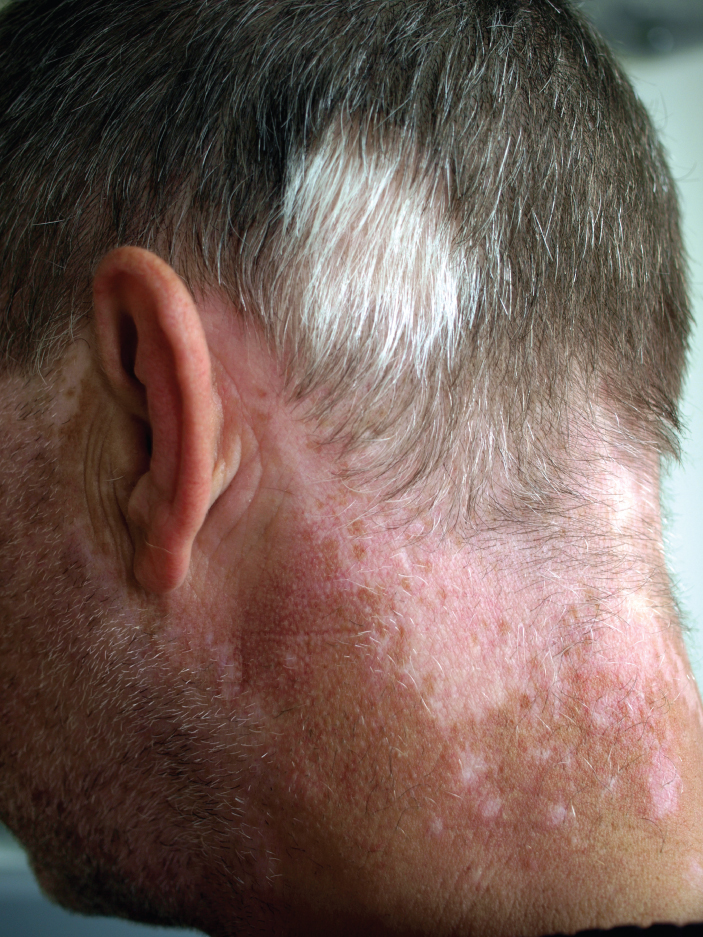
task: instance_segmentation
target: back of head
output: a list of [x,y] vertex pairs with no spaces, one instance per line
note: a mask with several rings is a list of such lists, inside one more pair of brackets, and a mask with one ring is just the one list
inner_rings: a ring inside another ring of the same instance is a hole
[[37,367],[59,352],[90,310],[90,282],[99,258],[121,242],[157,249],[189,283],[224,291],[242,317],[261,326],[286,369],[291,397],[305,398],[325,437],[341,445],[349,474],[361,473],[381,497],[440,504],[443,525],[465,524],[475,514],[528,515],[577,487],[582,465],[568,456],[569,414],[633,455],[672,448],[688,323],[675,195],[648,119],[610,55],[574,12],[549,2],[353,3],[93,3],[64,1],[12,6],[2,26],[0,279],[3,299],[2,355],[6,366]]
[[[0,713],[0,810],[29,847],[43,886],[71,908],[206,928],[210,933],[527,933],[685,917],[700,905],[703,719],[681,640],[663,557],[658,489],[660,459],[676,452],[677,414],[689,324],[675,191],[649,120],[611,54],[566,0],[150,0],[16,0],[0,16],[0,343],[3,425],[12,444],[0,457],[0,609],[7,622],[2,680],[20,689]],[[27,660],[42,661],[37,690]]]

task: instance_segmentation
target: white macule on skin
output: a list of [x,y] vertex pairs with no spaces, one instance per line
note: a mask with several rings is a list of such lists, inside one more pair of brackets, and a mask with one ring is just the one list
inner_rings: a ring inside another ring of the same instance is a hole
[[685,877],[689,884],[698,890],[703,894],[703,856],[689,858],[688,868]]

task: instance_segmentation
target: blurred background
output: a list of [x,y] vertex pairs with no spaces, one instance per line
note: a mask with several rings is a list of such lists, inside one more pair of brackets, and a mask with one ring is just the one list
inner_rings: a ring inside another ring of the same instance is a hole
[[[683,404],[685,427],[682,463],[666,470],[663,499],[667,525],[666,538],[669,565],[687,630],[688,649],[699,684],[703,683],[703,450],[703,0],[583,0],[578,5],[607,38],[622,61],[665,144],[682,203],[684,237],[689,255],[690,289],[696,323],[692,339],[690,363]],[[81,918],[53,906],[40,895],[21,849],[0,825],[0,937],[135,937],[173,932],[116,920]]]

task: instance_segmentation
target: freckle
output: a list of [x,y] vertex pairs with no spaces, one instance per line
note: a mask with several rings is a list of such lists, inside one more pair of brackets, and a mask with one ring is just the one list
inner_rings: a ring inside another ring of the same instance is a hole
[[360,561],[366,556],[366,550],[364,546],[358,542],[354,542],[352,546],[353,553],[356,559]]

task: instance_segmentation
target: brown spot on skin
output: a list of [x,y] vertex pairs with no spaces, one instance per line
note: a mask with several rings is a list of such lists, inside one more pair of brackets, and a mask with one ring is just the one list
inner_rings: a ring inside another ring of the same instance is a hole
[[367,531],[363,521],[358,519],[351,522],[348,526],[349,535],[353,538],[360,539],[366,535]]
[[358,561],[362,561],[367,555],[367,551],[363,544],[356,540],[352,544],[352,549],[354,556]]

